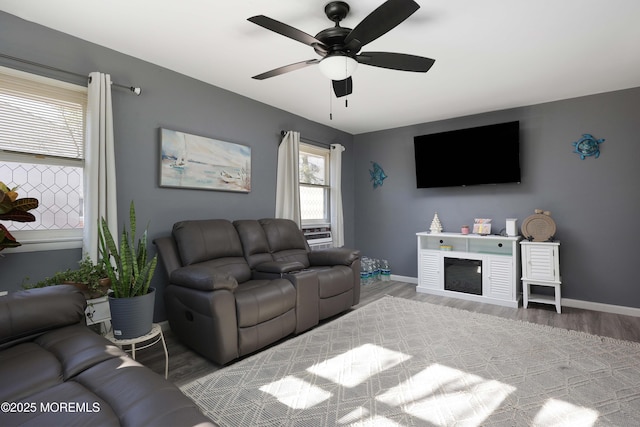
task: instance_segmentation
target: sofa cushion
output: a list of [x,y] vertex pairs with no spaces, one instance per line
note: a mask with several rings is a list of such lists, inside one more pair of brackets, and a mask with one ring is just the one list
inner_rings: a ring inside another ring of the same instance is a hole
[[89,368],[107,360],[126,355],[119,348],[83,325],[77,324],[61,328],[55,329],[40,336],[31,342],[16,345],[0,352],[0,378],[10,387],[1,389],[0,394],[10,394],[2,397],[6,399],[10,396],[15,400],[68,380]]
[[296,261],[302,263],[306,269],[310,264],[307,253],[310,250],[303,234],[294,221],[285,219],[271,218],[258,220],[263,228],[274,260],[279,261]]
[[172,233],[177,245],[183,266],[219,258],[236,257],[243,258],[243,252],[241,243],[235,228],[230,221],[222,219],[216,219],[214,220],[198,220],[182,221],[174,224]]
[[119,417],[122,426],[211,426],[204,423],[198,411],[194,411],[195,404],[183,395],[179,389],[159,375],[142,366],[128,356],[121,356],[104,362],[89,369],[77,376],[74,380],[89,390],[93,390],[97,396],[101,396]]
[[294,287],[288,280],[282,279],[277,279],[273,280],[252,280],[239,285],[235,293],[238,322],[238,327],[240,328],[253,326],[275,318],[291,310],[295,310],[296,298],[296,292]]
[[62,368],[62,379],[66,381],[89,368],[104,361],[126,355],[118,347],[92,331],[84,325],[78,324],[51,331],[37,338],[33,342],[56,357]]
[[233,223],[238,233],[244,251],[244,255],[249,265],[252,269],[259,265],[273,260],[270,251],[269,245],[263,228],[257,220],[236,220]]
[[310,265],[307,253],[305,250],[297,249],[293,249],[291,250],[285,250],[273,253],[274,260],[281,262],[296,262],[300,264],[305,268],[308,268]]
[[2,378],[2,387],[0,387],[0,401],[18,401],[32,394],[56,385],[62,383],[62,366],[56,357],[36,344],[28,342],[0,351],[0,378]]

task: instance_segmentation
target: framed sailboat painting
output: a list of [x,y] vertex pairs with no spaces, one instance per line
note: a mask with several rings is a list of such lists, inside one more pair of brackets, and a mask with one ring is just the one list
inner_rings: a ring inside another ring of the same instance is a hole
[[170,187],[241,192],[247,193],[251,191],[251,148],[248,146],[161,128],[160,133],[161,153],[160,160],[160,187]]

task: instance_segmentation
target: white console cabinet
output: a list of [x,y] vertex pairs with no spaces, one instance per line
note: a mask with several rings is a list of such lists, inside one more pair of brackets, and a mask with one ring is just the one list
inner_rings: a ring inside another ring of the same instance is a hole
[[[417,291],[427,293],[489,303],[511,307],[518,307],[521,291],[520,287],[519,248],[520,236],[508,237],[490,235],[486,236],[471,234],[465,235],[458,233],[436,233],[418,232],[417,236],[418,252],[418,282]],[[466,289],[465,276],[478,276],[470,280],[472,289]]]

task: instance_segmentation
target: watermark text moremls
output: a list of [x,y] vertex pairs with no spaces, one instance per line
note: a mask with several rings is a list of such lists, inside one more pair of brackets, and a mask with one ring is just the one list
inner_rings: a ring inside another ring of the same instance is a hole
[[83,413],[100,412],[100,402],[95,402],[40,402],[40,412],[63,413]]
[[3,402],[0,405],[0,411],[4,413],[34,413],[38,412],[43,413],[89,413],[100,412],[101,408],[99,402],[85,402],[61,401],[59,402]]

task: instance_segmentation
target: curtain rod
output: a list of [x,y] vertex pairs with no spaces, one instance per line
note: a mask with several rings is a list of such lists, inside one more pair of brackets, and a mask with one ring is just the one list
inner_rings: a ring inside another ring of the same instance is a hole
[[[30,65],[58,72],[60,72],[82,78],[88,78],[88,76],[81,74],[69,71],[46,65],[23,59],[0,53],[0,57],[8,59]],[[138,96],[141,94],[142,90],[140,87],[127,86],[113,82],[111,84],[114,86],[126,89],[132,92]]]
[[[326,148],[332,148],[331,145],[326,143],[317,141],[307,138],[301,136],[300,139],[303,142],[311,143],[311,144],[320,146]],[[280,133],[282,138],[283,137],[284,137],[287,132],[288,131],[283,130],[282,129]]]

